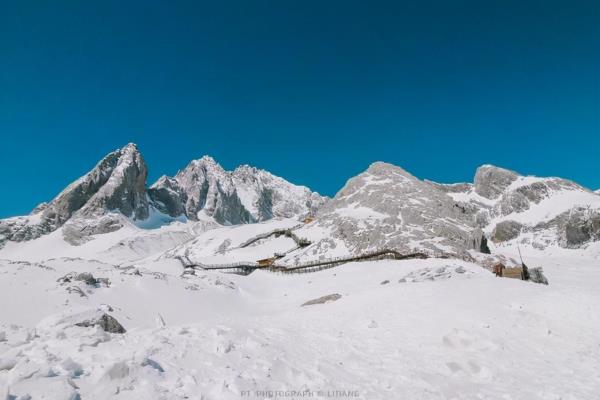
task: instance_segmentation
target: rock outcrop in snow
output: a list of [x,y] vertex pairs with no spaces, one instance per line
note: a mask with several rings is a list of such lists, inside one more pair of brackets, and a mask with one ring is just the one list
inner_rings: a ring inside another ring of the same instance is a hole
[[514,240],[540,248],[552,245],[568,248],[579,248],[600,238],[600,198],[591,191],[571,181],[555,177],[545,178],[522,176],[512,171],[487,165],[477,169],[474,186],[463,186],[463,190],[448,194],[461,206],[474,215],[475,223],[483,229],[493,242],[499,244]]
[[490,165],[484,165],[477,169],[474,181],[474,192],[481,196],[488,199],[497,199],[510,185],[513,182],[518,178],[518,174],[512,171],[500,168]]
[[200,159],[192,161],[187,167],[177,173],[175,177],[163,176],[149,188],[149,194],[154,206],[160,211],[173,217],[184,216],[192,220],[198,220],[206,217],[213,218],[221,224],[237,224],[263,221],[276,217],[297,218],[314,214],[317,209],[324,204],[326,199],[305,187],[294,185],[265,171],[245,165],[239,167],[232,172],[226,171],[211,157],[206,156]]

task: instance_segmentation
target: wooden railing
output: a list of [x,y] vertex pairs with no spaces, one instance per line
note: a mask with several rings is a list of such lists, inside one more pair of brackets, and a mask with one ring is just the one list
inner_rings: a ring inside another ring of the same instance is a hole
[[247,240],[239,245],[238,248],[243,248],[247,247],[260,240],[265,239],[271,236],[276,235],[284,235],[291,238],[300,247],[304,247],[312,243],[306,239],[300,238],[292,231],[303,226],[303,223],[290,228],[279,228],[265,233],[259,234]]
[[429,257],[427,254],[419,252],[407,253],[401,253],[397,251],[388,249],[385,249],[376,251],[364,253],[356,256],[352,256],[332,258],[324,260],[317,260],[293,265],[293,266],[280,265],[260,266],[255,262],[242,261],[233,263],[217,264],[187,263],[183,258],[179,258],[185,268],[208,270],[219,270],[225,272],[241,274],[247,275],[257,269],[267,270],[273,272],[289,274],[294,273],[302,273],[315,272],[337,266],[346,263],[358,261],[371,261],[383,259],[403,260],[406,259],[424,259]]

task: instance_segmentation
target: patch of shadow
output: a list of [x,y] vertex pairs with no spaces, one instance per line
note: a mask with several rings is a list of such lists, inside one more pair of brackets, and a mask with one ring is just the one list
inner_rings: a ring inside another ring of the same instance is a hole
[[142,367],[148,366],[156,370],[161,373],[165,372],[164,371],[163,367],[157,362],[149,358],[145,358],[141,364]]

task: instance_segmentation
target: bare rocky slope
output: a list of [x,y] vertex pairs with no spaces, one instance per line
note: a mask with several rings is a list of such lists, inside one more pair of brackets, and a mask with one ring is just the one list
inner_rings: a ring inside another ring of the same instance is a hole
[[489,251],[488,240],[498,247],[511,242],[527,244],[540,249],[550,246],[580,249],[600,240],[600,196],[573,182],[559,178],[542,178],[522,176],[515,172],[487,164],[477,169],[473,183],[443,184],[420,180],[401,168],[390,164],[378,162],[373,164],[364,172],[348,181],[332,200],[318,211],[316,221],[297,232],[313,241],[297,259],[301,259],[307,255],[318,256],[347,253],[356,254],[376,249],[389,248],[404,251],[425,251],[431,254],[448,255],[465,259],[482,258]]

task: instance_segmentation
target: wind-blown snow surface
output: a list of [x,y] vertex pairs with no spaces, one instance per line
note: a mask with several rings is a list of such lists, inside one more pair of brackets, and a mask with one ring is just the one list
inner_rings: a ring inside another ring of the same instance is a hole
[[[184,252],[196,261],[220,263],[244,257],[254,260],[295,245],[287,236],[270,236],[243,247],[250,239],[281,229],[294,228],[298,222],[284,219],[264,223],[208,230],[202,223],[177,223],[153,232],[130,227],[97,238],[80,246],[67,245],[59,232],[16,246],[11,244],[0,253],[0,398],[65,399],[216,399],[266,398],[265,390],[311,391],[313,398],[331,398],[332,390],[344,391],[350,396],[336,398],[385,399],[596,399],[600,380],[600,301],[598,260],[583,257],[579,251],[557,248],[553,254],[529,248],[522,249],[529,266],[543,266],[551,285],[547,286],[496,277],[481,267],[464,261],[440,259],[351,263],[312,274],[280,275],[259,270],[248,276],[203,272],[184,275],[181,263],[173,257]],[[113,316],[128,330],[125,334],[106,333],[98,328],[73,325],[105,312]],[[82,281],[60,279],[72,272],[91,272],[99,281],[91,286]],[[342,296],[336,301],[302,307],[304,302],[333,294]],[[491,249],[515,258],[515,247],[505,246]]]

